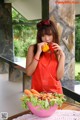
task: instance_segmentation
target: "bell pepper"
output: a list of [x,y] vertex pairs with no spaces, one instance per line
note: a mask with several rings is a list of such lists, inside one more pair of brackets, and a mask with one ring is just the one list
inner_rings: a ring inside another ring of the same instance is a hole
[[50,51],[53,52],[54,50],[52,43],[50,43],[49,46]]
[[49,49],[49,45],[48,44],[44,44],[42,48],[43,53],[44,52],[47,52]]

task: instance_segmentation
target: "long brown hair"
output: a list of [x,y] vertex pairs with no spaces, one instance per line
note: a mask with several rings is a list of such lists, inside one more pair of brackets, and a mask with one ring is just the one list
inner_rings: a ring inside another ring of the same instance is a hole
[[41,40],[42,36],[46,35],[44,34],[48,35],[51,35],[52,33],[53,37],[53,42],[57,43],[58,45],[59,43],[59,38],[57,28],[53,21],[49,20],[44,20],[40,21],[37,25],[37,39],[36,37],[37,41],[37,42],[35,46],[34,47],[34,53],[36,53],[37,49],[37,43],[41,43],[42,42],[42,38]]

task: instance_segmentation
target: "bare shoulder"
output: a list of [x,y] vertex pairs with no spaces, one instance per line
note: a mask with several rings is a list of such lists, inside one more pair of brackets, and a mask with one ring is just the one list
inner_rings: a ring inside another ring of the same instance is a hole
[[34,55],[34,45],[30,45],[28,49],[27,58],[30,56],[31,57],[35,56]]
[[30,45],[28,49],[29,50],[34,50],[34,45]]
[[34,53],[34,45],[30,45],[28,49],[28,53],[31,54],[29,53]]

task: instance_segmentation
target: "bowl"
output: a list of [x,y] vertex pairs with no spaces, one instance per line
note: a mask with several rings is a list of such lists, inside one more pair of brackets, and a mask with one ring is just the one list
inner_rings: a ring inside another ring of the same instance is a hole
[[51,108],[45,109],[40,108],[40,106],[32,106],[34,105],[30,102],[28,102],[27,105],[30,111],[37,116],[42,117],[48,117],[52,115],[58,108],[58,105],[57,104],[53,104],[55,105],[50,107]]

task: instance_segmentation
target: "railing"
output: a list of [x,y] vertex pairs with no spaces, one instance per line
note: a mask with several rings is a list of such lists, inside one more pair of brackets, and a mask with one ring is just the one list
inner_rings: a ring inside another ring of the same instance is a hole
[[67,88],[66,89],[63,85],[63,93],[67,96],[71,98],[76,101],[80,102],[80,95],[76,93],[75,92],[70,90]]

